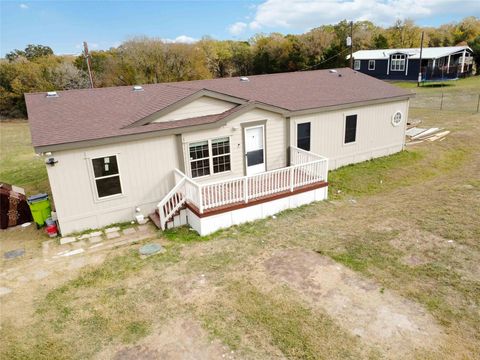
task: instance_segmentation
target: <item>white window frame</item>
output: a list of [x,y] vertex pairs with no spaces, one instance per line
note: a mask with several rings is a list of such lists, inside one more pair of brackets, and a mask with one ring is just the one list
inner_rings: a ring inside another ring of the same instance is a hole
[[[192,178],[199,179],[209,176],[212,174],[211,160],[211,145],[210,140],[198,140],[200,141],[196,141],[189,143],[188,144],[187,153],[188,157],[188,161],[190,173],[190,177]],[[192,162],[197,161],[206,160],[204,159],[208,159],[209,168],[210,172],[208,175],[204,175],[195,177],[193,177],[192,165],[191,167]],[[190,147],[193,145],[200,143],[205,143],[203,142],[207,142],[208,153],[208,157],[205,157],[196,159],[192,159],[190,156]]]
[[[369,60],[368,65],[368,70],[370,71],[375,70],[375,60],[371,60],[373,59]],[[369,66],[372,64],[373,64],[373,67]]]
[[[198,140],[187,143],[187,156],[188,162],[189,174],[192,179],[200,179],[213,176],[225,174],[232,172],[232,145],[231,136],[219,136],[221,137],[216,137],[208,139]],[[208,145],[208,152],[209,156],[208,157],[191,160],[190,156],[190,146],[199,143],[205,142],[206,141]],[[193,177],[191,163],[195,161],[203,160],[208,158],[210,174],[201,176]],[[230,158],[230,170],[215,173],[214,170],[213,158],[222,156],[226,156],[227,154]],[[212,148],[212,141],[220,139],[228,139],[229,143],[229,153],[218,155],[213,155]]]
[[[359,119],[359,115],[357,112],[354,112],[350,113],[344,113],[343,129],[342,136],[342,142],[343,146],[349,146],[354,145],[357,143],[358,137],[358,131]],[[353,116],[351,115],[356,115],[356,120],[355,137],[355,141],[351,142],[345,142],[346,128],[346,121],[348,116]]]
[[354,70],[360,70],[361,68],[361,60],[354,60]]
[[[113,199],[124,197],[125,195],[121,174],[121,170],[119,158],[118,153],[114,153],[116,154],[112,154],[100,156],[95,155],[87,158],[91,175],[91,180],[94,196],[95,202],[99,202],[106,201]],[[117,163],[118,173],[116,174],[98,177],[96,178],[93,164],[93,160],[106,158],[108,157],[116,157]],[[99,180],[112,177],[116,177],[117,176],[119,177],[120,187],[121,192],[116,194],[100,197],[98,192],[97,183],[96,181]]]
[[298,126],[302,124],[310,123],[310,150],[308,151],[312,151],[312,144],[313,146],[312,137],[312,132],[313,126],[312,121],[308,120],[310,121],[295,121],[294,124],[295,130],[294,128],[295,134],[295,143],[294,141],[295,147],[298,147]]
[[406,54],[393,54],[392,56],[391,54],[390,69],[392,71],[405,71],[406,61]]

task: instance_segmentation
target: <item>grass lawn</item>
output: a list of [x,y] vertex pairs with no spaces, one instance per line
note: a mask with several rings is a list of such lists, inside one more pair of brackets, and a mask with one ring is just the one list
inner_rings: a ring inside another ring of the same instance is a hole
[[46,169],[42,158],[35,155],[31,143],[30,132],[26,120],[2,120],[0,123],[0,181],[16,185],[25,188],[26,192],[31,195],[40,192],[50,192]]
[[419,87],[415,82],[395,82],[396,85],[413,91],[418,95],[411,100],[411,106],[415,108],[442,109],[445,111],[453,111],[476,112],[479,105],[480,87],[480,76],[469,77],[469,78],[450,81],[426,83]]
[[[201,345],[195,342],[196,351],[216,351],[205,357],[321,359],[405,358],[367,337],[358,336],[317,299],[322,289],[297,288],[276,280],[265,271],[265,264],[275,253],[292,249],[312,250],[351,270],[359,279],[348,278],[340,280],[344,286],[371,281],[381,290],[369,290],[376,297],[396,297],[421,308],[437,325],[442,333],[441,340],[433,349],[412,348],[407,358],[430,359],[474,359],[480,352],[480,143],[480,115],[461,111],[442,111],[427,109],[410,109],[410,117],[422,120],[422,126],[438,126],[452,131],[444,141],[422,143],[396,155],[346,167],[330,173],[330,200],[281,213],[276,219],[268,219],[231,228],[204,239],[183,228],[161,235],[168,243],[165,255],[140,259],[134,249],[128,248],[108,255],[104,263],[82,271],[66,282],[60,282],[38,292],[32,305],[28,309],[14,292],[0,299],[10,309],[18,305],[16,312],[1,315],[0,357],[11,359],[66,359],[111,358],[119,351],[134,351],[154,357],[162,353],[149,352],[154,343],[164,344],[164,337],[170,334],[173,342],[191,338],[191,344],[206,336]],[[46,179],[43,166],[28,147],[29,137],[25,121],[2,123],[1,178],[34,191],[46,191]],[[454,93],[480,89],[479,78],[458,81],[442,90]],[[201,325],[199,332],[193,334],[186,327],[180,337],[173,329],[171,319],[189,319]],[[7,233],[0,233],[0,241],[6,241]],[[437,88],[421,89],[426,92],[437,92]],[[313,276],[298,279],[299,284]]]

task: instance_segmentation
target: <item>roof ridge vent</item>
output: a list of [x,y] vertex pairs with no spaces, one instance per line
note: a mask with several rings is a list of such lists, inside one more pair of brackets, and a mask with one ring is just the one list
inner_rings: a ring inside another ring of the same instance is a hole
[[140,85],[134,85],[133,87],[133,91],[136,92],[144,91],[144,88]]
[[58,93],[55,91],[48,91],[46,95],[47,99],[48,98],[58,97]]
[[241,82],[249,82],[249,78],[245,76],[241,76],[240,79]]

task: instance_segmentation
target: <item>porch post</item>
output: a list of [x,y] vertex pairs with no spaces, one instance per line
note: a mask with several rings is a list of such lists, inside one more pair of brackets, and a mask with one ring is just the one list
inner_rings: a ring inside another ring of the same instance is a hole
[[447,67],[447,75],[449,73],[449,69],[450,65],[451,55],[448,56]]
[[462,57],[461,72],[462,74],[464,71],[465,60],[466,54],[466,49],[464,49]]
[[435,66],[436,64],[436,59],[433,59],[432,68],[432,75],[431,73],[432,77],[433,78]]

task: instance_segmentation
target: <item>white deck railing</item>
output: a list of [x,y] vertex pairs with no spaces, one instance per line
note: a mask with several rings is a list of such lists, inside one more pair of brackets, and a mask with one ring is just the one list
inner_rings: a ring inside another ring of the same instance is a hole
[[258,174],[220,181],[212,183],[201,184],[196,182],[177,169],[175,171],[175,186],[158,205],[161,226],[164,230],[165,225],[178,210],[187,202],[193,205],[202,213],[206,210],[233,204],[244,203],[260,198],[288,191],[292,192],[297,188],[319,182],[326,182],[328,171],[328,159],[313,153],[294,147],[290,147],[290,160],[291,166],[265,172]]

